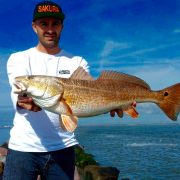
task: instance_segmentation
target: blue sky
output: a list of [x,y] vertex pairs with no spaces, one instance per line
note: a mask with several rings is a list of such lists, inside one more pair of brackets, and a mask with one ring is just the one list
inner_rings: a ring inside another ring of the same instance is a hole
[[[66,50],[76,55],[82,56],[89,62],[91,73],[94,77],[98,77],[102,70],[114,70],[138,76],[148,82],[152,89],[157,90],[178,82],[180,82],[180,0],[122,0],[111,1],[99,0],[78,0],[74,1],[70,0],[57,0],[54,2],[60,2],[62,8],[66,15],[66,18],[61,40],[61,47]],[[36,45],[37,41],[36,37],[31,28],[32,13],[34,6],[38,1],[33,0],[25,1],[21,0],[11,1],[6,1],[0,0],[1,9],[0,14],[1,23],[0,34],[0,109],[12,108],[9,94],[10,90],[8,83],[6,72],[6,65],[9,54],[17,51],[26,49]],[[160,112],[157,107],[151,104],[147,104],[138,106],[142,119],[156,117]],[[166,118],[163,114],[158,116],[158,120]]]

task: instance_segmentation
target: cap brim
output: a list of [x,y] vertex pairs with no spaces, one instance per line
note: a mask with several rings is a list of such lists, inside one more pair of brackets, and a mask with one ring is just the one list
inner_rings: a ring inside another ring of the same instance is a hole
[[38,13],[34,15],[33,20],[34,21],[41,18],[51,17],[63,20],[65,19],[65,15],[62,13],[49,13],[45,12],[47,13],[42,13],[38,14]]

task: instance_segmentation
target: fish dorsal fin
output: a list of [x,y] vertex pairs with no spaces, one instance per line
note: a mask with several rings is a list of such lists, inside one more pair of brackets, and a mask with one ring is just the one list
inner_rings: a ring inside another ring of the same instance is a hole
[[150,86],[143,80],[135,76],[126,74],[124,73],[112,71],[103,71],[97,80],[115,80],[132,83],[139,84],[144,87],[148,89],[150,89]]
[[70,78],[73,79],[77,79],[80,80],[78,79],[83,80],[94,80],[88,72],[83,69],[84,68],[80,66],[80,67],[77,68],[73,73]]

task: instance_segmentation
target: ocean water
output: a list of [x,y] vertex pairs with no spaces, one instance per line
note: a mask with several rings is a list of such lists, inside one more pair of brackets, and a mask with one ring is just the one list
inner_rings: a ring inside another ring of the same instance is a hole
[[2,108],[1,106],[0,113],[0,145],[7,141],[9,138],[9,133],[10,129],[12,126],[13,122],[14,112],[13,110],[9,110],[8,108]]
[[[111,166],[116,167],[120,170],[120,174],[119,179],[125,178],[129,178],[131,180],[180,180],[180,124],[169,124],[167,125],[131,125],[87,126],[79,126],[75,133],[77,138],[80,143],[84,147],[87,152],[93,154],[95,159],[103,166]],[[12,121],[2,120],[0,123],[0,144],[1,144],[8,140],[9,136],[10,126],[8,125],[12,125]]]
[[79,127],[76,133],[78,139],[81,144],[85,147],[86,151],[94,155],[96,160],[103,166],[110,166],[117,167],[120,171],[120,175],[119,179],[125,178],[129,178],[131,180],[180,180],[180,125],[176,124],[177,125],[154,125],[114,126],[103,126]]

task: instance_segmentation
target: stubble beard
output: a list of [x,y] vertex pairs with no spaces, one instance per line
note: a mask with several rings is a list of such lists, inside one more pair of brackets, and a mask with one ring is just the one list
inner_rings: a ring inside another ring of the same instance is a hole
[[54,48],[58,46],[59,44],[60,39],[60,35],[58,36],[56,36],[53,40],[49,41],[45,40],[45,36],[44,36],[41,38],[39,38],[40,43],[46,48]]

